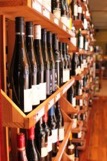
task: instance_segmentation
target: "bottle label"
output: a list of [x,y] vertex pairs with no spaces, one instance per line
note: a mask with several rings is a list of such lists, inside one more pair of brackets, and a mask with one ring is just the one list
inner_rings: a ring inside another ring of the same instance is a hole
[[46,83],[40,83],[39,86],[39,98],[41,101],[46,99]]
[[82,95],[82,89],[80,87],[79,91],[79,95]]
[[48,152],[47,147],[42,147],[41,150],[41,157],[43,157],[47,156]]
[[83,106],[83,101],[84,100],[80,99],[80,106]]
[[69,149],[73,150],[74,149],[74,145],[72,144],[68,146],[68,150]]
[[73,120],[72,128],[76,128],[77,126],[77,119],[76,118],[71,120]]
[[82,133],[81,130],[78,134],[78,138],[81,138],[82,137]]
[[69,80],[70,78],[70,73],[69,69],[63,69],[63,83]]
[[74,16],[77,16],[78,14],[78,7],[76,3],[74,6]]
[[48,152],[52,151],[52,135],[50,136],[48,136]]
[[78,13],[82,14],[82,7],[80,5],[78,8]]
[[58,133],[59,131],[58,137],[58,141],[62,141],[64,138],[64,127],[59,128],[59,129]]
[[84,24],[83,22],[84,28],[85,29],[89,28],[88,27],[88,24],[86,19],[84,17]]
[[58,8],[57,8],[53,10],[53,14],[54,14],[56,18],[60,19],[61,17],[61,10]]
[[85,43],[85,50],[88,50],[88,46],[89,44],[87,40]]
[[41,40],[41,25],[35,25],[34,28],[34,38],[37,39]]
[[31,89],[24,89],[24,112],[28,112],[32,111],[32,93],[31,95],[32,91]]
[[36,105],[40,104],[39,93],[39,85],[32,85],[32,105]]
[[63,15],[65,16],[61,16],[61,20],[63,24],[68,25],[66,24],[67,22],[67,16]]
[[73,97],[72,102],[72,106],[75,107],[76,105],[76,99],[77,98]]
[[84,41],[84,39],[82,35],[80,37],[80,49],[83,49]]
[[52,143],[56,143],[58,140],[58,129],[54,129],[53,131],[52,129]]

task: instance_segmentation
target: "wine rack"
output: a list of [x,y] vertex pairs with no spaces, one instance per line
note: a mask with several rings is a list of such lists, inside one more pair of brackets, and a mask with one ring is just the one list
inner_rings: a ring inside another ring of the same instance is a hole
[[[3,59],[3,63],[0,67],[3,68],[2,71],[4,82],[2,82],[4,89],[0,90],[2,103],[2,123],[4,127],[18,128],[22,128],[27,129],[34,125],[44,114],[46,112],[59,100],[62,112],[64,119],[64,124],[65,136],[63,142],[60,144],[59,149],[57,155],[54,159],[51,160],[56,161],[71,161],[65,151],[65,150],[70,133],[72,130],[72,133],[79,133],[82,129],[82,131],[86,131],[86,127],[84,127],[84,123],[78,121],[78,125],[77,128],[72,128],[72,119],[67,115],[78,113],[76,114],[82,113],[86,113],[84,112],[88,111],[87,107],[84,107],[83,110],[79,110],[79,107],[73,107],[71,103],[66,99],[66,93],[69,88],[74,84],[76,80],[80,80],[88,73],[93,62],[90,62],[90,65],[83,71],[80,74],[73,77],[67,82],[64,85],[57,89],[58,90],[48,98],[35,109],[27,115],[25,115],[13,101],[7,96],[6,91],[6,69],[5,65],[6,61],[5,55],[6,51],[5,50],[6,42],[5,37],[6,39],[6,35],[5,27],[6,29],[6,24],[5,20],[8,19],[14,21],[15,17],[18,16],[23,16],[25,19],[25,21],[33,21],[34,24],[39,24],[43,27],[52,32],[57,34],[60,41],[68,43],[68,51],[71,52],[78,52],[78,54],[88,55],[92,55],[94,53],[89,51],[80,50],[75,46],[72,43],[69,39],[73,36],[73,35],[70,29],[58,19],[36,0],[34,2],[34,4],[32,4],[32,0],[3,0],[5,1],[0,0],[0,15],[2,15],[0,19],[1,30],[0,30],[2,34],[2,39],[0,42],[0,46],[2,46],[1,53],[2,51]],[[86,36],[90,39],[88,32],[83,28],[83,24],[81,20],[73,20],[73,23],[76,29],[82,28],[82,34]],[[83,150],[85,148],[86,142],[84,135],[79,139],[74,139],[73,137],[73,142],[83,142],[82,146],[78,146],[78,150]],[[89,99],[89,95],[85,95],[77,96],[76,99]],[[86,6],[79,0],[79,3],[81,3],[83,10],[86,11]],[[87,17],[87,20],[90,21],[90,17]],[[90,40],[92,44],[94,40]],[[9,161],[9,158],[7,157],[7,161]],[[88,88],[90,87],[89,85]]]

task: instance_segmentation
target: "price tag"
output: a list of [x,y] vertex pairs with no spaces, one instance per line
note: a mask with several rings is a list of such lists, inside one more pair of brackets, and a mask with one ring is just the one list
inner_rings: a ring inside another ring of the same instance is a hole
[[66,26],[64,25],[63,25],[63,30],[67,31],[66,30]]
[[32,3],[32,8],[41,13],[42,13],[42,8],[41,4],[40,4],[35,0],[33,0]]
[[54,23],[58,25],[59,25],[59,20],[56,18],[54,18]]
[[48,10],[44,9],[43,10],[43,14],[46,18],[50,19],[50,12]]
[[54,98],[51,100],[50,101],[48,105],[48,109],[50,109],[54,104]]
[[64,88],[62,93],[64,94],[67,90],[67,87]]
[[34,117],[34,120],[36,120],[36,122],[44,115],[45,111],[45,107],[41,107],[43,108],[39,111],[38,112]]
[[56,96],[56,103],[60,98],[60,94],[59,92]]

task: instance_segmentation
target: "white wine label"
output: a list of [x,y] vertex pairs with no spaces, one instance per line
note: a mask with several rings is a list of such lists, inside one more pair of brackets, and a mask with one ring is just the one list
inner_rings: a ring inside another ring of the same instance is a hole
[[78,13],[80,13],[81,15],[82,11],[82,7],[80,5],[78,8]]
[[34,25],[34,38],[37,39],[41,40],[41,25]]
[[46,98],[46,83],[40,83],[39,86],[39,96],[40,100],[45,100]]
[[82,89],[80,87],[79,91],[79,95],[82,95]]
[[80,99],[80,106],[83,106],[83,101],[84,100]]
[[76,105],[76,97],[73,97],[72,102],[72,106],[75,107]]
[[50,136],[48,136],[48,152],[52,151],[52,135]]
[[41,5],[43,3],[42,0],[38,0],[38,1]]
[[78,74],[81,74],[81,68],[82,67],[78,66]]
[[54,18],[54,23],[57,25],[59,25],[59,20],[56,18]]
[[40,103],[39,94],[39,85],[32,85],[32,105],[38,105]]
[[47,10],[51,12],[51,0],[42,0],[42,5],[47,9],[49,9]]
[[67,31],[66,30],[66,26],[64,25],[63,25],[63,30]]
[[89,44],[87,40],[85,43],[85,50],[89,50],[88,49]]
[[64,138],[64,127],[58,129],[60,130],[57,132],[59,132],[58,135],[58,141],[62,141]]
[[48,10],[44,9],[43,11],[43,15],[49,19],[50,19],[50,12]]
[[75,37],[71,37],[70,40],[70,41],[75,47],[77,44],[77,38]]
[[84,17],[84,24],[83,22],[84,29],[87,29],[88,28],[88,24],[86,19]]
[[56,143],[58,140],[58,129],[54,129],[53,131],[52,129],[52,143]]
[[70,78],[70,73],[69,69],[63,69],[63,83],[69,80]]
[[31,89],[24,89],[24,112],[28,112],[32,111],[32,93],[31,95],[32,91]]
[[39,4],[36,0],[32,0],[32,8],[41,13],[42,13],[42,8],[41,4]]
[[77,126],[77,119],[76,118],[71,120],[73,120],[72,128],[76,128]]
[[84,39],[82,35],[80,37],[80,49],[83,49],[84,43]]
[[61,19],[62,23],[66,25],[67,25],[67,16],[62,16]]
[[61,10],[58,8],[57,8],[53,10],[53,13],[55,16],[56,17],[59,19],[61,18]]
[[78,5],[76,3],[74,6],[74,16],[77,16],[78,14]]
[[82,137],[82,133],[81,130],[78,134],[78,138],[81,138]]
[[47,147],[42,147],[41,150],[41,157],[43,157],[47,156],[48,152]]
[[68,150],[69,149],[73,150],[74,149],[74,145],[72,144],[68,146]]

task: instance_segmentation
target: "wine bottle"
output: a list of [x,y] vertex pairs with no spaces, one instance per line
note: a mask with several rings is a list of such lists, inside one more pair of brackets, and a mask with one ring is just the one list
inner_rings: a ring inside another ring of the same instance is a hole
[[19,133],[18,135],[17,133],[17,155],[18,161],[28,161],[26,154],[25,145],[25,135],[23,133]]
[[58,142],[62,142],[64,138],[64,120],[60,107],[60,105],[59,100],[56,104],[55,109],[55,114],[57,123],[58,131]]
[[78,19],[81,20],[82,20],[82,14],[83,10],[82,12],[82,7],[79,1],[78,3]]
[[67,94],[67,98],[68,100],[72,105],[74,108],[76,105],[76,94],[74,85],[73,85],[68,89]]
[[37,80],[37,84],[39,84],[39,97],[41,102],[43,102],[46,98],[46,83],[44,77],[45,67],[43,59],[41,44],[41,25],[34,25],[34,50],[36,55],[37,63],[38,71]]
[[26,148],[26,152],[28,160],[29,161],[39,161],[40,157],[40,156],[34,142],[35,137],[34,134],[34,127],[31,127],[31,128],[27,130],[27,139]]
[[52,0],[51,3],[52,8],[52,12],[59,20],[61,16],[61,11],[60,0]]
[[52,161],[52,134],[51,130],[48,125],[47,123],[48,117],[46,112],[45,115],[43,117],[43,127],[46,133],[48,141],[47,139],[47,146],[48,150],[47,161]]
[[67,152],[69,158],[73,161],[74,161],[75,157],[75,146],[72,142],[72,134],[71,132],[69,139],[68,140],[66,152]]
[[36,56],[34,51],[33,40],[33,22],[26,22],[26,43],[27,53],[30,61],[32,72],[32,105],[34,109],[40,102],[39,97],[39,93],[38,95],[39,91],[38,90],[39,84],[37,84],[37,69],[38,71],[37,67]]
[[63,51],[62,46],[62,42],[59,42],[59,50],[61,58],[61,66],[60,71],[61,81],[61,85],[63,85],[63,76],[64,64],[64,59],[62,49]]
[[32,111],[31,94],[31,66],[29,62],[25,46],[25,40],[24,23],[24,18],[22,17],[16,17],[15,20],[15,28],[16,32],[15,43],[13,55],[10,67],[9,75],[10,81],[10,85],[12,89],[12,98],[13,100],[25,114],[30,113],[28,112]]
[[56,68],[55,59],[52,46],[52,34],[49,30],[47,33],[47,42],[48,54],[50,62],[50,63],[52,70],[50,72],[50,80],[51,78],[50,83],[51,83],[53,84],[49,86],[52,86],[52,93],[56,91],[57,85],[57,73]]
[[51,129],[52,133],[52,156],[55,157],[57,153],[58,150],[57,149],[58,133],[58,129],[55,115],[55,109],[53,105],[50,110],[49,108],[48,119],[48,125]]
[[77,35],[78,39],[77,37],[78,43],[78,47],[79,49],[83,49],[84,45],[84,37],[81,33],[81,29],[80,28]]
[[61,20],[66,26],[67,18],[67,11],[66,4],[66,0],[61,0]]
[[47,161],[48,150],[47,147],[47,136],[44,130],[43,125],[43,121],[41,117],[40,120],[36,123],[35,132],[35,143],[38,150],[40,154],[40,161]]
[[61,84],[61,72],[60,74],[61,68],[61,58],[59,50],[59,42],[57,37],[54,33],[52,36],[52,42],[53,50],[55,58],[56,67],[57,77],[57,84],[60,88]]
[[62,48],[64,60],[64,64],[63,77],[63,83],[64,83],[69,80],[70,76],[69,63],[68,64],[67,51],[67,44],[66,43],[62,43]]
[[41,42],[42,50],[43,57],[45,68],[45,76],[44,74],[45,78],[46,86],[46,91],[47,97],[51,95],[52,93],[52,82],[49,82],[53,80],[52,79],[50,76],[51,72],[52,74],[52,69],[50,65],[49,57],[47,49],[47,33],[46,29],[43,28],[42,31],[42,38]]
[[78,9],[77,0],[73,0],[71,4],[71,6],[72,16],[73,20],[77,20],[78,16]]

